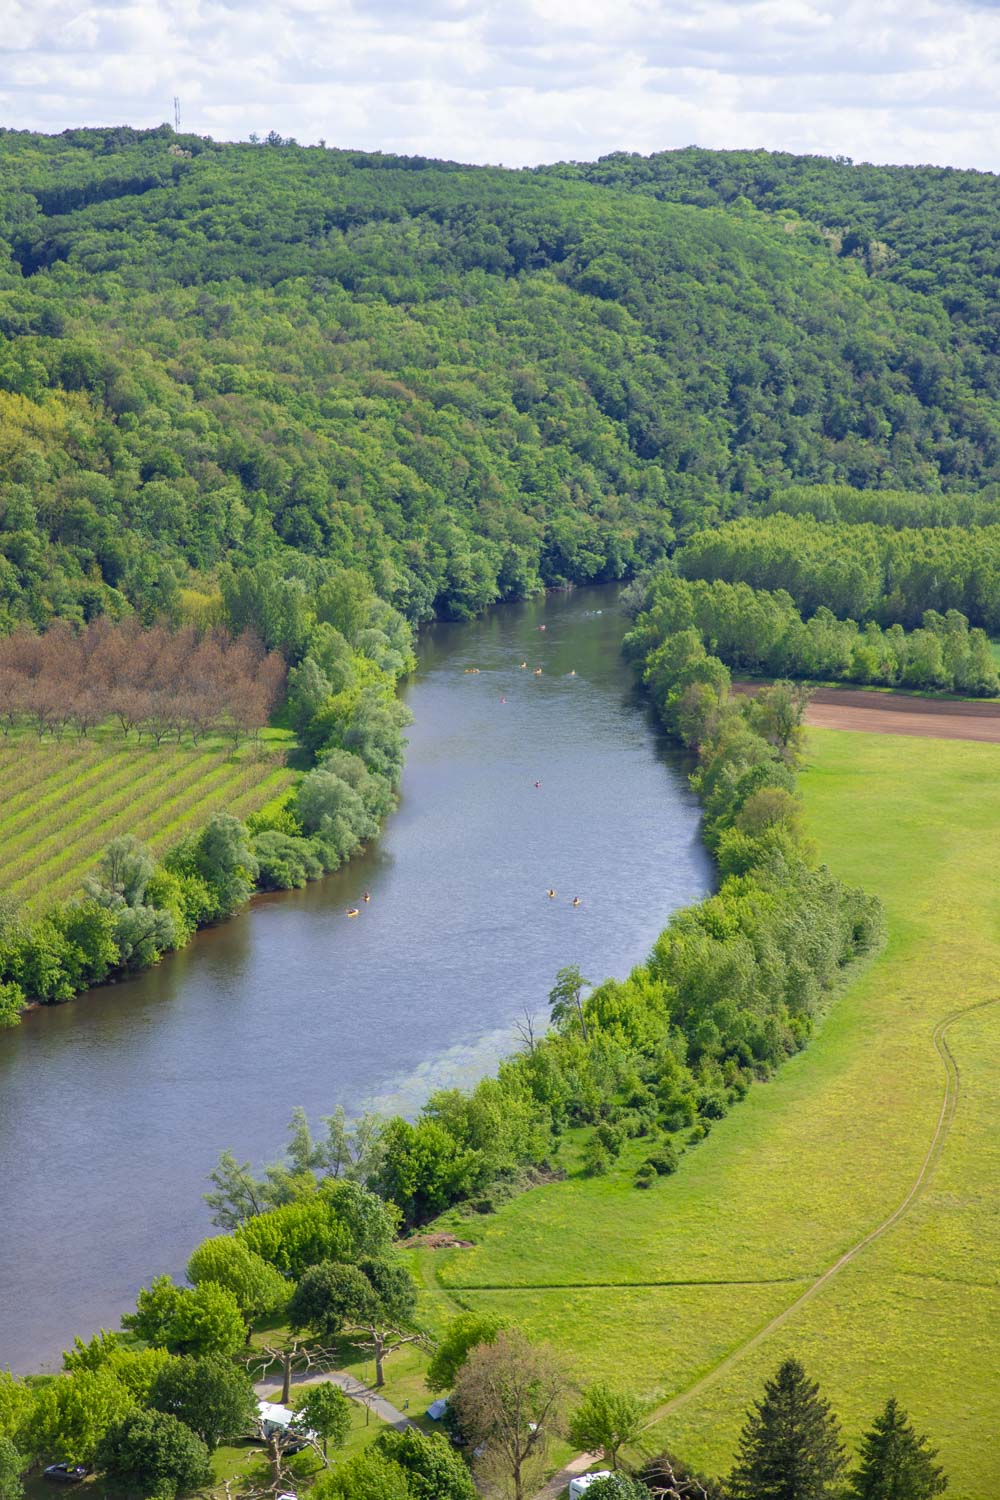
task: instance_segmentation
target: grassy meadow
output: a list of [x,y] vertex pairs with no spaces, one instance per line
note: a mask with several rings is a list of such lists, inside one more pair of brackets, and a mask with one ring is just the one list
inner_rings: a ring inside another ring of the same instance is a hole
[[289,731],[265,729],[258,746],[244,745],[234,752],[231,743],[209,738],[197,746],[124,742],[119,734],[97,731],[86,739],[41,740],[24,729],[0,740],[0,863],[4,888],[36,910],[75,894],[108,840],[121,834],[133,834],[160,854],[188,831],[198,829],[217,810],[245,816],[274,797],[295,778],[284,764]]
[[892,1392],[940,1447],[955,1500],[993,1500],[1000,1488],[994,1421],[1000,1398],[994,1333],[1000,1322],[997,1106],[1000,1102],[1000,1004],[958,1014],[944,1036],[958,1073],[957,1097],[945,1112],[940,1147],[905,1214],[803,1303],[793,1306],[820,1276],[902,1204],[921,1173],[942,1114],[947,1073],[933,1034],[942,1019],[1000,993],[1000,888],[994,871],[1000,818],[1000,746],[813,729],[802,782],[808,822],[823,857],[838,875],[878,893],[886,905],[890,934],[886,951],[849,982],[811,1046],[741,1104],[648,1193],[631,1187],[633,1160],[603,1179],[571,1178],[530,1191],[487,1219],[461,1220],[461,1236],[478,1241],[474,1249],[418,1252],[428,1318],[441,1321],[459,1306],[501,1310],[561,1348],[582,1382],[600,1375],[631,1387],[648,1402],[652,1421],[642,1447],[668,1445],[711,1472],[727,1469],[746,1407],[784,1354],[797,1352],[831,1397],[851,1441]]

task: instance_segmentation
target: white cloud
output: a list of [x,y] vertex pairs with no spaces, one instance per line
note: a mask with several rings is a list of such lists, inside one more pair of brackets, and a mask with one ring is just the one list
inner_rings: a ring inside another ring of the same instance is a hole
[[0,0],[0,123],[54,131],[82,123],[153,125],[171,116],[173,94],[181,96],[182,128],[232,139],[274,128],[299,140],[510,164],[592,157],[617,149],[649,151],[691,144],[839,153],[876,161],[922,161],[1000,169],[1000,105],[995,94],[1000,58],[1000,9],[981,0],[239,0]]

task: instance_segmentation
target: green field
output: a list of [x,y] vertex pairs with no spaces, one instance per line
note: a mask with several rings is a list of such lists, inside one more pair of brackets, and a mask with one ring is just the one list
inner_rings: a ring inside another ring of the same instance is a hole
[[[581,1380],[600,1374],[629,1385],[649,1403],[654,1422],[642,1446],[665,1444],[716,1473],[727,1468],[743,1413],[767,1373],[791,1350],[799,1354],[830,1395],[852,1440],[889,1393],[895,1393],[940,1447],[955,1500],[993,1500],[1000,1488],[994,1424],[1000,1393],[997,1363],[1000,1145],[992,1128],[1000,1098],[1000,1005],[965,1011],[1000,994],[1000,890],[994,873],[1000,816],[1000,746],[830,731],[812,731],[802,782],[810,828],[835,872],[878,893],[886,904],[891,936],[884,954],[849,985],[811,1046],[741,1104],[649,1194],[631,1188],[631,1168],[603,1179],[575,1178],[532,1190],[489,1219],[463,1221],[462,1236],[480,1241],[471,1251],[420,1252],[430,1317],[441,1318],[450,1304],[501,1309],[562,1348]],[[904,1213],[813,1292],[814,1283],[908,1200]],[[943,1038],[934,1028],[954,1016]]]
[[37,911],[53,901],[74,895],[105,844],[116,835],[133,834],[159,854],[189,830],[200,828],[213,813],[223,810],[244,817],[292,783],[295,774],[285,767],[288,731],[265,731],[259,746],[245,745],[237,751],[217,739],[198,745],[129,745],[110,733],[83,740],[42,740],[24,731],[0,741],[0,881],[3,887]]

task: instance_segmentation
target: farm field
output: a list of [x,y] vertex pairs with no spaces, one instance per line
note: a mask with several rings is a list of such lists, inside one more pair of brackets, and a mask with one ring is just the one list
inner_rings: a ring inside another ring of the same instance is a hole
[[74,895],[109,839],[130,832],[160,854],[190,829],[198,829],[217,810],[245,817],[292,783],[295,774],[285,766],[288,732],[268,729],[257,747],[246,745],[236,751],[220,740],[206,740],[200,745],[136,745],[111,734],[77,741],[40,739],[25,731],[0,740],[0,866],[3,888],[38,912],[51,902]]
[[[986,744],[812,729],[802,782],[808,822],[823,857],[838,874],[879,894],[887,907],[890,939],[884,954],[850,982],[810,1047],[740,1105],[650,1193],[631,1188],[632,1164],[603,1179],[572,1178],[530,1191],[487,1220],[461,1220],[461,1237],[479,1241],[473,1250],[420,1251],[429,1317],[438,1320],[451,1302],[503,1311],[561,1347],[582,1381],[598,1375],[629,1385],[649,1403],[652,1421],[641,1446],[669,1446],[711,1472],[727,1469],[745,1409],[781,1358],[794,1351],[825,1387],[852,1442],[890,1393],[895,1393],[941,1450],[955,1500],[992,1500],[1000,1489],[994,1422],[1000,1391],[993,1332],[1000,1323],[998,1275],[1000,1149],[992,1126],[1000,1096],[1000,959],[1000,892],[995,881],[995,849],[1000,820],[1000,747]],[[804,1301],[800,1296],[902,1205],[920,1181],[903,1214]]]

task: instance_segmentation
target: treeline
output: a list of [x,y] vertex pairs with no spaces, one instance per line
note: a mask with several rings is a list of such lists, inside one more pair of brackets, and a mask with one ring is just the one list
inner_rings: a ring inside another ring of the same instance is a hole
[[648,960],[623,981],[608,980],[592,990],[575,968],[561,970],[551,994],[552,1027],[467,1093],[452,1088],[432,1094],[416,1120],[361,1121],[352,1132],[339,1114],[329,1118],[326,1138],[315,1142],[301,1116],[294,1122],[289,1160],[259,1178],[228,1154],[221,1160],[211,1201],[219,1225],[232,1229],[256,1213],[312,1197],[327,1178],[347,1174],[398,1206],[407,1227],[420,1224],[460,1201],[486,1208],[532,1178],[532,1169],[558,1161],[558,1140],[569,1127],[586,1128],[585,1159],[590,1172],[606,1172],[631,1136],[649,1144],[635,1184],[644,1189],[675,1168],[680,1151],[699,1142],[749,1087],[807,1042],[820,1008],[847,964],[882,941],[879,903],[817,868],[801,830],[795,784],[802,705],[786,683],[751,700],[728,696],[729,673],[721,661],[707,653],[695,629],[665,633],[650,594],[651,611],[642,614],[626,643],[667,725],[700,753],[696,784],[705,806],[705,831],[723,877],[718,892],[699,905],[674,914]]
[[744,583],[682,579],[664,571],[649,585],[648,628],[665,635],[694,628],[706,649],[737,671],[771,676],[951,691],[972,696],[996,696],[1000,691],[1000,681],[989,641],[983,630],[970,629],[964,616],[952,609],[946,616],[925,610],[921,628],[906,633],[898,623],[885,630],[873,621],[863,626],[852,620],[839,620],[823,605],[806,621],[788,593],[754,589]]
[[0,732],[6,735],[20,723],[32,725],[39,737],[48,732],[58,739],[69,729],[82,739],[97,725],[113,719],[125,740],[133,730],[139,742],[145,734],[158,745],[171,734],[179,741],[186,733],[196,742],[212,732],[229,734],[237,743],[241,734],[253,734],[265,725],[284,691],[286,663],[277,651],[265,652],[257,638],[248,632],[236,638],[220,628],[201,633],[193,626],[172,630],[163,626],[145,628],[135,616],[116,624],[102,615],[77,632],[66,621],[55,621],[46,632],[36,633],[22,626],[0,642]]
[[886,489],[860,489],[839,485],[788,486],[775,490],[760,508],[766,515],[778,512],[794,515],[810,515],[823,522],[868,523],[892,529],[991,526],[1000,524],[1000,500],[988,494],[924,493]]
[[743,517],[694,535],[675,556],[680,576],[747,583],[754,589],[787,592],[806,617],[825,607],[841,619],[918,628],[926,611],[960,611],[972,625],[993,633],[1000,631],[1000,526],[919,528],[899,530],[863,523],[821,522],[808,515],[777,514],[758,518]]
[[[159,860],[129,836],[111,841],[80,897],[31,917],[0,891],[0,1025],[16,1023],[26,1002],[59,1003],[119,972],[139,971],[186,942],[198,928],[225,918],[240,908],[256,890],[290,889],[337,868],[378,831],[379,824],[395,804],[408,713],[395,696],[396,681],[413,663],[410,626],[372,592],[364,576],[347,570],[333,575],[311,600],[297,582],[265,571],[233,573],[224,584],[231,621],[259,637],[296,633],[301,660],[289,675],[289,710],[315,762],[294,789],[243,822],[228,814],[216,814],[199,833],[186,836]],[[142,631],[128,623],[121,631],[102,624],[86,635],[107,661],[130,639],[147,666],[161,660],[167,684],[180,646],[199,643],[184,633]],[[254,667],[265,684],[281,663],[275,652],[262,660],[243,635],[223,650],[217,636],[203,638],[208,660]],[[8,645],[17,660],[46,660],[46,637],[18,636]]]
[[933,282],[893,286],[868,276],[812,223],[754,213],[711,194],[672,204],[641,192],[621,211],[629,174],[612,165],[528,173],[277,144],[271,149],[116,129],[48,137],[9,131],[0,140],[0,412],[7,436],[0,462],[0,628],[135,609],[145,619],[185,620],[185,592],[201,590],[219,567],[278,562],[287,575],[322,557],[360,568],[407,618],[467,617],[492,602],[568,582],[616,578],[655,562],[678,535],[755,506],[787,484],[848,484],[965,493],[1000,482],[1000,387],[991,350],[969,343]]
[[[159,1276],[141,1293],[124,1326],[150,1347],[134,1351],[105,1333],[66,1355],[67,1373],[39,1389],[0,1378],[0,1428],[19,1454],[91,1459],[111,1476],[135,1480],[136,1453],[162,1449],[147,1438],[161,1388],[198,1392],[187,1409],[205,1414],[206,1360],[233,1359],[255,1321],[282,1312],[314,1349],[343,1334],[374,1355],[378,1373],[396,1348],[421,1336],[413,1322],[416,1288],[391,1251],[397,1228],[420,1224],[453,1204],[469,1201],[482,1211],[533,1180],[534,1168],[557,1165],[560,1136],[570,1127],[586,1128],[586,1169],[603,1174],[633,1137],[648,1147],[634,1186],[649,1191],[749,1089],[807,1042],[821,1007],[848,964],[877,946],[883,935],[880,905],[817,867],[800,826],[795,774],[801,736],[801,704],[783,683],[748,701],[728,697],[728,671],[691,629],[663,633],[652,594],[627,643],[667,725],[698,752],[697,788],[705,806],[705,831],[722,880],[716,895],[672,917],[645,966],[591,990],[575,968],[560,970],[550,997],[553,1026],[471,1090],[445,1089],[431,1095],[417,1120],[329,1117],[319,1140],[297,1110],[286,1157],[259,1177],[228,1152],[220,1160],[208,1199],[221,1234],[199,1245],[188,1264],[188,1287]],[[481,1338],[496,1345],[499,1358],[534,1359],[524,1342],[506,1349],[496,1326],[490,1334],[467,1329],[454,1363],[468,1374]],[[177,890],[209,873],[209,848],[199,839],[166,865]],[[332,749],[295,795],[304,835],[310,786],[345,775],[347,750]],[[212,854],[228,847],[230,887],[255,857],[228,822],[213,833]],[[105,868],[102,886],[126,905],[139,888],[127,859]],[[467,1500],[466,1471],[439,1458],[433,1493]],[[206,1457],[198,1447],[194,1466],[159,1476],[184,1489],[201,1481]],[[263,1357],[288,1375],[294,1354],[265,1348]],[[352,1493],[331,1476],[319,1493],[332,1497]],[[361,1459],[343,1475],[369,1476],[370,1463]],[[311,836],[336,836],[336,814]],[[401,1481],[400,1495],[425,1493]],[[322,644],[312,666],[325,672]]]

